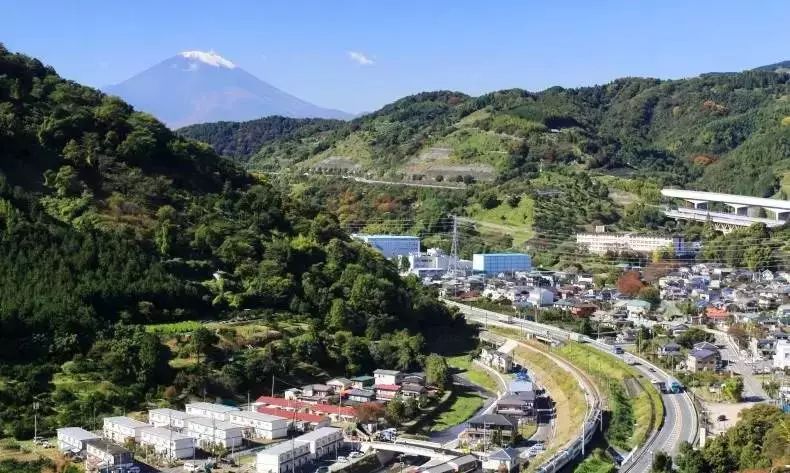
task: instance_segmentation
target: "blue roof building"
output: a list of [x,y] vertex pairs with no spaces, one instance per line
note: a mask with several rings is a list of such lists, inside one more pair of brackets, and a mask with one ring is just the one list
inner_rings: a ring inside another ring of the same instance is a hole
[[531,258],[528,254],[520,253],[487,253],[483,254],[473,254],[472,270],[479,272],[483,272],[487,274],[511,273],[518,271],[527,271],[531,270]]

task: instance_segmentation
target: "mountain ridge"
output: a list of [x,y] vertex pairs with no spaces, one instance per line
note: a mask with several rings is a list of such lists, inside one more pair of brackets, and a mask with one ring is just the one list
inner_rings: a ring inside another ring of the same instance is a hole
[[256,77],[232,62],[213,52],[197,51],[186,51],[162,61],[117,84],[104,87],[103,92],[119,96],[137,108],[152,114],[174,128],[200,122],[228,120],[239,121],[275,115],[303,118],[324,118],[347,119],[353,116],[341,111],[320,107],[290,94]]

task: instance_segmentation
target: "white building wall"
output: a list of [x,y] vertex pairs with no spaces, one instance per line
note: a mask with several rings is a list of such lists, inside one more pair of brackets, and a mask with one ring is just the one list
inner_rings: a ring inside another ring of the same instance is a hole
[[195,444],[195,439],[163,428],[153,428],[142,432],[140,440],[140,444],[152,447],[158,454],[170,457],[176,459],[188,458],[194,456]]
[[773,360],[773,365],[775,369],[779,369],[783,370],[790,367],[790,342],[783,340],[779,340],[776,345],[775,352]]

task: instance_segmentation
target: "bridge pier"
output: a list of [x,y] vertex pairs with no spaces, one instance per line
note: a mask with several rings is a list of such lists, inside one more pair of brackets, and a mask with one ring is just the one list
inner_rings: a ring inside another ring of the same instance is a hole
[[726,205],[731,208],[733,209],[733,214],[743,216],[748,216],[749,212],[750,206],[747,205],[735,204],[728,203],[724,205]]

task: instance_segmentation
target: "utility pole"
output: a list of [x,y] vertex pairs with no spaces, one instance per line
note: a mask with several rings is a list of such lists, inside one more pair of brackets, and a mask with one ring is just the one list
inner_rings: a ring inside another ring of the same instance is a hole
[[40,405],[38,401],[33,402],[34,418],[34,440],[38,440],[37,429],[37,413],[39,409]]

